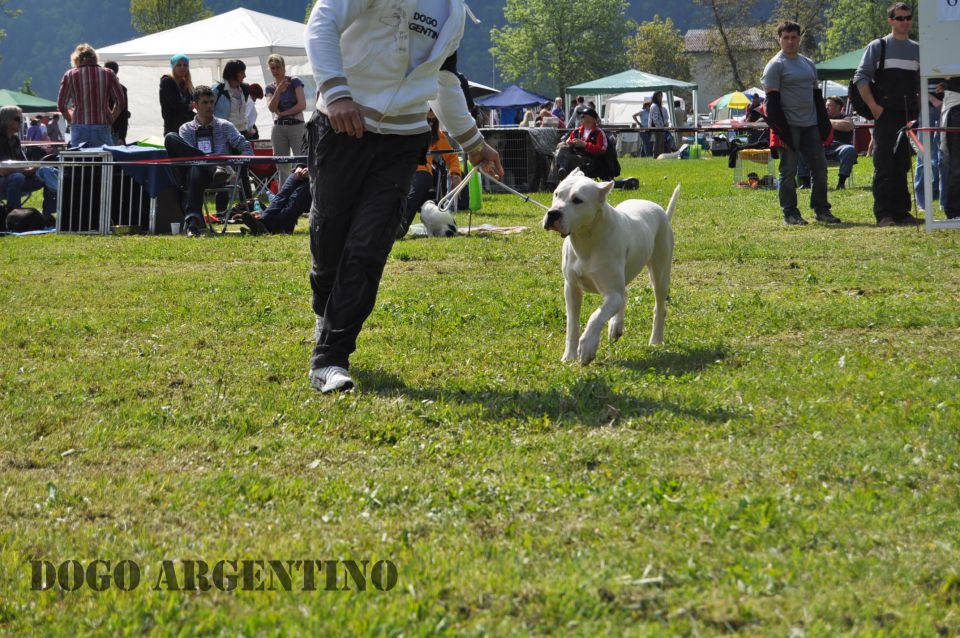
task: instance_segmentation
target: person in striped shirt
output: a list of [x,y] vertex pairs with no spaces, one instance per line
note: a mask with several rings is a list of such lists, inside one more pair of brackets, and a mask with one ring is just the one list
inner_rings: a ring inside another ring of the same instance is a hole
[[112,123],[126,108],[126,99],[115,72],[99,66],[97,53],[91,45],[84,43],[77,46],[71,58],[74,67],[66,72],[61,81],[57,102],[58,108],[71,127],[71,146],[76,147],[84,145],[89,147],[114,144],[111,128]]

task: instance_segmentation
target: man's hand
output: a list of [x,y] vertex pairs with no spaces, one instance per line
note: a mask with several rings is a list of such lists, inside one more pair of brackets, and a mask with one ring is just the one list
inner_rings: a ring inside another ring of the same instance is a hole
[[485,142],[483,147],[469,154],[469,159],[473,165],[480,167],[480,170],[498,179],[502,177],[503,173],[503,169],[499,153]]
[[307,167],[302,166],[298,166],[293,170],[292,174],[296,180],[301,180],[309,179],[309,171]]
[[331,125],[336,133],[344,133],[349,136],[361,138],[365,130],[363,118],[359,108],[351,98],[344,98],[334,102],[327,107],[328,115]]
[[876,103],[872,103],[874,104],[868,105],[870,110],[873,115],[875,120],[879,119],[884,111],[883,107]]

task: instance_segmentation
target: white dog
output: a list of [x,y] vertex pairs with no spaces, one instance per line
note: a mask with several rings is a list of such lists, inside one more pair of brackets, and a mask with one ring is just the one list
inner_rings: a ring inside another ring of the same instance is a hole
[[[554,193],[551,209],[544,216],[543,225],[546,230],[556,230],[564,239],[562,261],[567,324],[565,349],[562,361],[571,361],[578,358],[585,366],[595,358],[603,325],[609,322],[608,335],[611,342],[617,340],[623,332],[627,284],[647,265],[656,300],[650,345],[662,344],[674,244],[674,237],[670,221],[679,195],[680,185],[675,188],[666,211],[655,202],[633,199],[624,201],[615,208],[605,201],[614,182],[597,183],[576,169],[559,184]],[[581,336],[579,318],[584,291],[599,293],[603,298],[602,304],[590,317]]]

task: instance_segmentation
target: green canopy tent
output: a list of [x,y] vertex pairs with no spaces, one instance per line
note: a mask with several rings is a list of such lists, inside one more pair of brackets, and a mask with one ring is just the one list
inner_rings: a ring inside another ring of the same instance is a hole
[[24,113],[57,112],[57,104],[55,102],[9,89],[0,89],[0,107],[5,106],[19,106]]
[[571,95],[587,95],[594,96],[599,103],[600,96],[638,91],[664,91],[667,95],[668,112],[671,125],[675,126],[673,111],[673,90],[689,90],[693,92],[694,122],[698,122],[697,105],[697,97],[698,85],[696,84],[655,75],[632,69],[623,72],[566,88],[566,104],[572,104]]
[[828,80],[842,80],[849,81],[858,67],[866,47],[862,48],[816,64],[818,79],[823,81]]

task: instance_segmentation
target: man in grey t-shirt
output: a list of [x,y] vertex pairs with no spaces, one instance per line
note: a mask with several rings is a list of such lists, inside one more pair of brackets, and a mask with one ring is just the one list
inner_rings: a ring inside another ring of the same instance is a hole
[[798,53],[801,33],[798,23],[787,21],[778,26],[777,37],[781,50],[766,65],[762,78],[763,87],[766,92],[769,122],[781,139],[779,174],[779,202],[787,225],[806,225],[797,205],[796,180],[798,161],[801,154],[811,172],[812,184],[810,204],[819,222],[835,224],[841,221],[831,214],[827,194],[827,174],[822,133],[819,126],[818,109],[819,96],[815,64],[808,58]]

